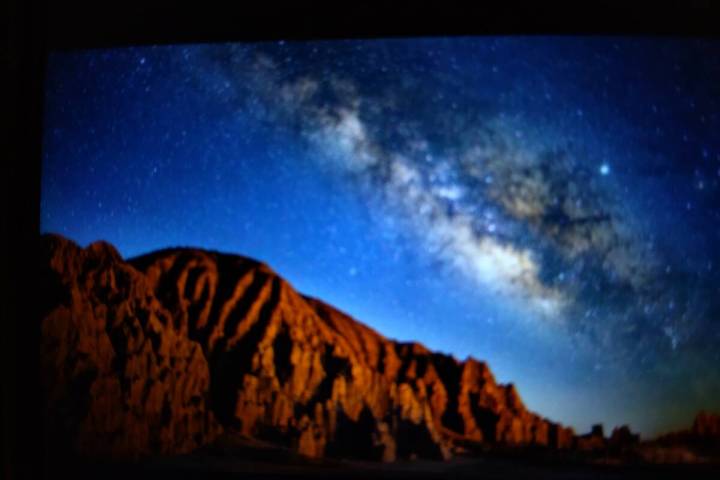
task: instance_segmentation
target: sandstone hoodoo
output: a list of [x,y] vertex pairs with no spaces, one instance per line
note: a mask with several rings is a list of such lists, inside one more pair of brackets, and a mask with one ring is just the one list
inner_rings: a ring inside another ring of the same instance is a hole
[[349,457],[390,461],[400,458],[447,458],[468,445],[537,446],[571,449],[577,440],[573,431],[527,410],[514,385],[497,384],[487,364],[472,358],[460,361],[417,344],[392,341],[322,301],[303,296],[266,265],[244,257],[194,249],[167,249],[125,261],[108,243],[98,242],[84,249],[58,235],[42,236],[42,357],[47,408],[45,413],[50,434],[65,439],[71,450],[121,457],[149,454],[187,452],[211,442],[222,432],[267,440],[312,457]]

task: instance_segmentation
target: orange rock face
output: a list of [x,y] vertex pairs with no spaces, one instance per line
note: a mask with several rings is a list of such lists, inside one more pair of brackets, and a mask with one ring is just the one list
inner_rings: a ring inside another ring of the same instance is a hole
[[169,249],[124,262],[109,244],[97,243],[83,249],[59,236],[42,237],[47,268],[47,286],[42,349],[50,426],[71,440],[74,449],[112,455],[186,452],[211,441],[222,429],[290,446],[305,455],[365,458],[386,461],[410,457],[449,458],[459,442],[571,448],[575,433],[526,410],[514,385],[498,385],[486,363],[470,358],[462,362],[417,344],[394,342],[321,301],[301,295],[265,264],[243,257],[190,249]]
[[173,324],[173,315],[156,299],[152,288],[143,275],[122,260],[113,247],[105,243],[96,243],[83,250],[71,242],[56,236],[45,236],[43,240],[43,253],[47,268],[42,287],[45,316],[42,321],[41,357],[45,395],[47,401],[46,424],[52,434],[58,435],[62,442],[70,441],[69,449],[88,454],[115,457],[132,457],[149,453],[177,453],[188,452],[212,440],[221,429],[208,405],[210,381],[210,371],[201,347]]

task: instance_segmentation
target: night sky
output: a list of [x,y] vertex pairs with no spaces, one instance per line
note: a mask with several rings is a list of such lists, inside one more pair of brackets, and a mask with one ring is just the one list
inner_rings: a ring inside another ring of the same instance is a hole
[[48,66],[41,210],[42,231],[60,233],[84,245],[101,238],[115,244],[125,258],[168,246],[192,246],[243,254],[266,262],[301,292],[323,299],[389,337],[416,341],[463,359],[470,355],[487,361],[499,381],[515,383],[529,408],[584,432],[597,421],[609,428],[626,423],[646,436],[689,424],[699,408],[720,410],[720,88],[720,42],[689,38],[476,38],[270,43],[129,48],[52,54]]

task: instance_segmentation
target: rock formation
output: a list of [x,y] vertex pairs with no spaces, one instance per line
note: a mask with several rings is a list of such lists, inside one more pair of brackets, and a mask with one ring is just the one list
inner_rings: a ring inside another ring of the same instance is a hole
[[606,445],[606,439],[604,435],[604,430],[602,424],[593,425],[590,433],[579,436],[576,440],[576,446],[579,450],[586,451],[591,451],[604,449]]
[[69,451],[98,456],[132,457],[148,453],[180,453],[190,451],[212,440],[221,429],[209,407],[210,371],[201,347],[173,324],[173,316],[156,298],[152,286],[143,275],[122,260],[114,248],[106,243],[96,243],[83,250],[73,243],[58,236],[45,236],[42,240],[40,287],[43,316],[41,327],[41,361],[46,405],[45,422],[53,449],[67,447]]
[[286,445],[310,457],[335,456],[391,461],[398,458],[448,458],[462,445],[526,445],[569,449],[577,441],[573,431],[527,411],[514,385],[498,385],[486,363],[470,358],[463,361],[430,351],[420,344],[394,342],[319,300],[303,296],[266,265],[244,257],[192,249],[167,249],[126,261],[107,243],[97,242],[84,249],[57,235],[42,236],[43,285],[42,354],[47,404],[46,416],[51,433],[69,439],[72,450],[117,456],[186,452],[212,441],[222,430]]
[[610,450],[614,452],[622,452],[633,448],[640,443],[640,435],[632,432],[627,424],[614,428],[607,443]]
[[655,439],[641,443],[637,451],[641,459],[647,463],[664,464],[676,464],[680,463],[693,464],[711,464],[720,465],[720,415],[701,411],[696,416],[692,425],[688,428],[661,435]]
[[676,431],[659,436],[656,441],[662,444],[679,444],[710,443],[720,445],[720,414],[701,411],[696,416],[691,427],[686,429]]
[[698,414],[695,419],[691,430],[694,435],[700,438],[709,438],[720,439],[720,415],[702,411]]

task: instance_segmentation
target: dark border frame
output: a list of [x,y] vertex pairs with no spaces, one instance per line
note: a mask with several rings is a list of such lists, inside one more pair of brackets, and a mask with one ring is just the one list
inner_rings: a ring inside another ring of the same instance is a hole
[[263,0],[259,2],[239,1],[232,7],[208,0],[185,5],[166,0],[140,2],[133,0],[85,3],[42,0],[11,0],[7,6],[9,83],[7,115],[9,139],[6,160],[0,174],[2,237],[7,242],[3,254],[0,311],[0,332],[3,373],[2,378],[3,478],[43,478],[52,475],[52,467],[45,462],[37,348],[40,336],[34,304],[36,296],[34,254],[38,238],[45,60],[50,50],[99,48],[129,45],[291,39],[359,38],[489,34],[634,35],[716,36],[720,30],[720,2],[714,0],[644,1],[620,0],[534,1],[502,0],[481,3],[455,0],[428,2],[401,0],[378,2],[325,2]]

